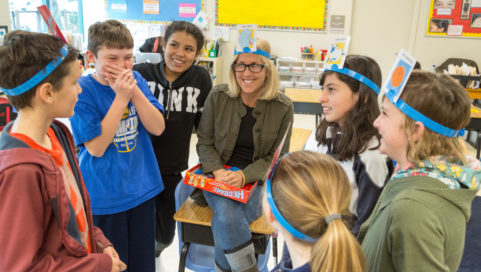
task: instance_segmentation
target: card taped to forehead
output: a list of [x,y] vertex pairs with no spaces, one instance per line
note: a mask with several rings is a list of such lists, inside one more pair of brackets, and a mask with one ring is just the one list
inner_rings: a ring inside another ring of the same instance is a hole
[[269,173],[266,180],[269,179],[271,179],[274,172],[274,166],[279,158],[281,152],[288,134],[290,128],[292,123],[290,122],[287,127],[287,130],[286,130],[282,139],[273,156],[273,158],[269,169]]
[[236,49],[235,47],[236,52],[241,52],[246,53],[255,52],[257,49],[256,44],[257,32],[256,34],[257,26],[253,24],[248,24],[250,25],[239,25],[236,30],[237,38],[236,45]]
[[383,88],[385,92],[393,92],[393,102],[396,103],[401,95],[405,85],[416,63],[415,58],[411,56],[408,52],[403,49],[401,49],[397,56],[397,57],[387,78],[385,84]]
[[342,69],[347,55],[350,41],[350,36],[346,36],[346,37],[335,38],[330,45],[328,52],[328,55],[326,59],[325,65],[325,69],[328,70],[334,65],[336,65],[338,69]]

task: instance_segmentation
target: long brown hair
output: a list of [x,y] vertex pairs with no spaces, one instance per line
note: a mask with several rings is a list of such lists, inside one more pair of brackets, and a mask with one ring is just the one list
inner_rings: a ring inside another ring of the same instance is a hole
[[[360,272],[365,271],[365,260],[361,247],[350,231],[348,226],[351,221],[351,214],[349,209],[351,194],[351,187],[348,179],[342,167],[330,156],[316,152],[306,151],[299,151],[289,154],[281,159],[272,179],[272,194],[277,207],[283,216],[294,228],[311,237],[318,238],[312,248],[310,265],[312,271],[343,271]],[[325,218],[332,214],[340,214],[342,219],[334,219],[329,223],[325,223]],[[299,239],[295,238],[300,243],[310,244]]]
[[[430,73],[430,72],[416,70],[412,72],[401,95],[401,99],[415,109],[430,119],[451,129],[458,130],[466,127],[470,120],[470,99],[468,93],[461,85],[448,75]],[[418,141],[411,140],[411,134],[407,132],[408,138],[408,142],[407,159],[411,162],[415,163],[437,155],[443,155],[450,159],[460,160],[465,163],[464,149],[458,139],[446,137],[426,128],[424,133]],[[414,130],[415,123],[414,120],[405,115],[403,127],[406,132]]]
[[[328,75],[334,74],[349,87],[352,92],[359,94],[358,100],[350,111],[346,113],[346,117],[342,128],[336,123],[327,121],[323,118],[316,131],[316,140],[321,144],[328,144],[326,132],[330,126],[333,130],[332,136],[337,138],[335,147],[338,153],[336,159],[340,161],[351,159],[353,156],[362,152],[366,149],[369,141],[375,136],[378,140],[378,144],[374,149],[378,147],[380,137],[378,131],[373,125],[374,121],[380,113],[377,101],[377,94],[370,88],[349,76],[332,71],[326,71],[322,73],[320,80],[320,85],[323,86],[325,80]],[[376,61],[369,57],[356,55],[347,55],[345,62],[344,67],[359,73],[368,78],[381,87],[382,77],[380,68]]]

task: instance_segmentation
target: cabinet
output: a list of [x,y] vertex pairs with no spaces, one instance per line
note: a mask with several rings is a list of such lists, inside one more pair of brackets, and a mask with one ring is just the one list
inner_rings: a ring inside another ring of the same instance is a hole
[[282,90],[286,88],[298,88],[317,89],[321,89],[321,86],[319,84],[319,77],[323,70],[324,65],[324,61],[314,61],[304,60],[293,58],[278,58],[276,64],[277,68],[280,78],[280,89]]
[[214,86],[218,84],[222,83],[222,56],[215,58],[208,58],[202,57],[198,58],[198,60],[196,64],[205,68],[208,70],[211,77],[213,81]]

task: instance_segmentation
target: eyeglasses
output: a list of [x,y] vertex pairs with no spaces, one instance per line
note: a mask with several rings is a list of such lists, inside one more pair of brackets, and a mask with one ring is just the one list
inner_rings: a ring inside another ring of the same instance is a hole
[[261,64],[255,64],[257,63],[248,64],[234,63],[233,62],[232,67],[235,72],[244,72],[248,66],[250,72],[257,73],[261,72],[265,65]]

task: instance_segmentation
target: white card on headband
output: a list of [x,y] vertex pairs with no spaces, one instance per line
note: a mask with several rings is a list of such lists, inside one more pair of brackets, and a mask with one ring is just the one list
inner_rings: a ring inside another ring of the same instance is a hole
[[192,22],[195,25],[201,30],[203,30],[207,29],[209,22],[209,18],[207,14],[202,11],[200,11],[197,15]]
[[396,103],[399,98],[408,79],[416,63],[416,59],[403,49],[401,49],[397,56],[397,57],[389,74],[383,88],[385,92],[389,91],[394,92],[393,102]]
[[349,44],[350,40],[350,36],[346,36],[346,37],[335,38],[331,43],[329,48],[327,57],[325,62],[324,67],[326,70],[331,68],[333,65],[337,65],[337,69],[342,69],[348,52]]
[[238,25],[236,32],[237,39],[236,42],[236,46],[235,50],[238,52],[243,52],[247,53],[256,51],[256,33],[257,27],[254,23],[249,25]]

